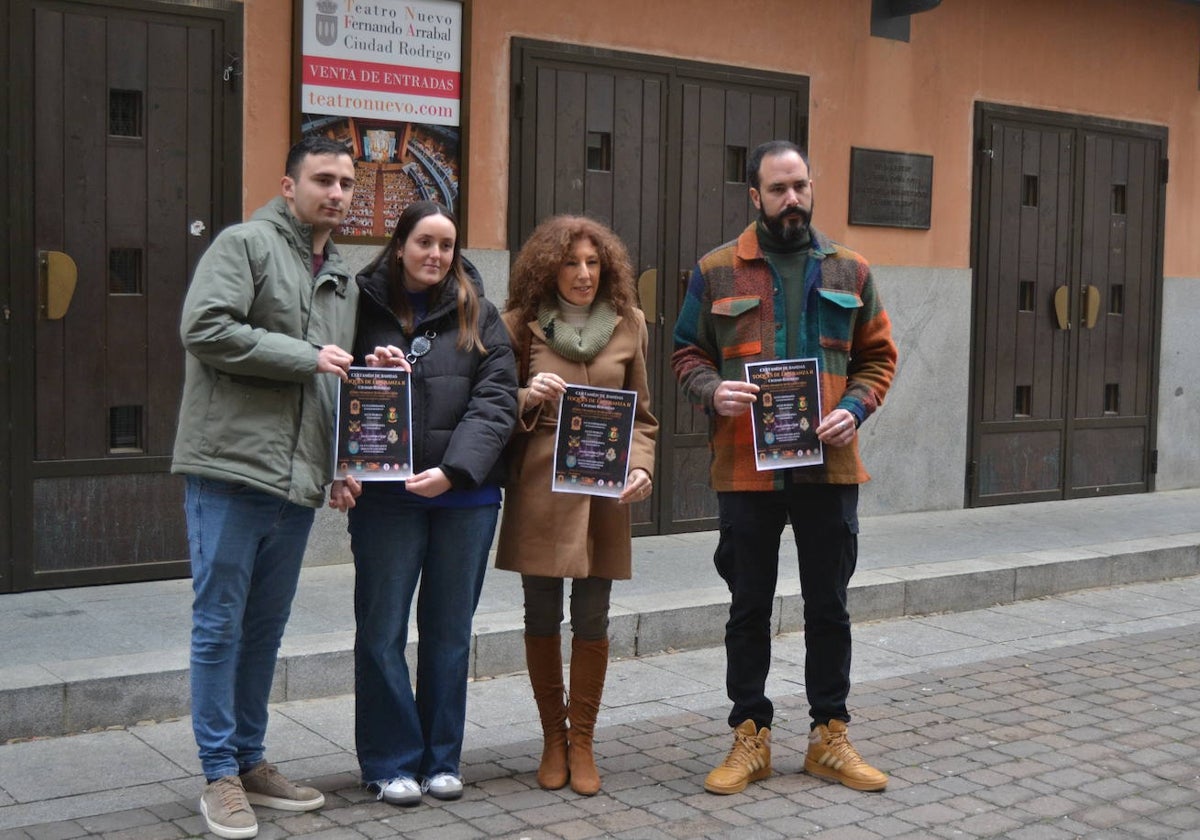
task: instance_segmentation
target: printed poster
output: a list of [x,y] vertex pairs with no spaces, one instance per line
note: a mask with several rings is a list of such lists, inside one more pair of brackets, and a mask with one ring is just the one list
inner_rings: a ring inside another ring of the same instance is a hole
[[759,386],[758,400],[750,407],[754,433],[756,468],[760,471],[810,466],[823,463],[823,447],[815,432],[820,420],[819,368],[817,359],[809,358],[746,364],[747,381]]
[[637,396],[635,391],[568,385],[559,405],[558,428],[552,477],[552,491],[618,497],[623,492],[627,478]]
[[381,241],[390,235],[402,211],[416,200],[434,200],[456,211],[460,191],[463,3],[444,0],[297,0],[303,24],[299,101],[302,135],[323,134],[348,146],[355,161],[356,186],[350,210],[335,236],[360,241]]
[[360,481],[404,480],[412,476],[412,446],[410,373],[398,368],[350,367],[347,381],[340,383],[336,422],[335,461],[335,478],[353,477]]

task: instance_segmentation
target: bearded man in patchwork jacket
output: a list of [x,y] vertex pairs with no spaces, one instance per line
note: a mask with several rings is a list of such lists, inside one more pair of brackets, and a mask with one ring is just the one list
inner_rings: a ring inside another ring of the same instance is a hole
[[[706,776],[705,789],[716,794],[734,794],[771,774],[770,742],[774,708],[764,691],[771,657],[771,617],[777,578],[779,544],[784,524],[791,523],[798,552],[806,646],[805,683],[812,718],[804,771],[862,791],[883,791],[889,778],[863,760],[847,737],[852,631],[847,606],[847,588],[857,562],[858,486],[869,479],[858,452],[858,429],[882,403],[895,373],[897,356],[890,321],[880,301],[866,259],[828,239],[812,226],[813,192],[807,161],[796,144],[773,140],[754,149],[748,161],[749,196],[760,214],[738,237],[704,256],[694,268],[674,333],[673,369],[686,396],[710,415],[711,483],[718,496],[720,535],[713,562],[732,594],[725,638],[733,747],[724,761]],[[747,381],[746,363],[816,358],[819,372],[820,406],[813,425],[823,453],[822,463],[785,469],[758,470],[751,407],[759,398],[759,386]]]

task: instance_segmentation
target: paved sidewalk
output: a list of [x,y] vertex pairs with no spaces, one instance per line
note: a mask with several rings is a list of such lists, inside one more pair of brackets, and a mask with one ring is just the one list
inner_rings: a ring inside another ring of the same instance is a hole
[[[310,779],[327,794],[327,806],[316,814],[296,815],[258,808],[262,838],[483,838],[668,840],[672,838],[822,838],[844,840],[1002,837],[1035,840],[1066,838],[1198,838],[1200,830],[1200,576],[1177,580],[1102,588],[973,611],[870,622],[856,628],[852,737],[865,756],[892,776],[887,792],[866,795],[800,773],[807,726],[802,684],[803,638],[795,633],[777,638],[770,689],[778,705],[773,744],[775,775],[735,796],[719,797],[702,792],[703,776],[729,749],[720,648],[616,661],[611,668],[596,738],[604,789],[594,798],[538,790],[534,777],[540,745],[534,707],[524,675],[477,681],[469,689],[469,724],[463,770],[468,786],[463,800],[402,809],[378,803],[359,788],[352,747],[353,703],[347,695],[274,706],[268,754],[291,775]],[[193,837],[204,829],[195,807],[201,784],[186,718],[94,733],[0,745],[0,840],[101,837],[113,840]]]
[[[981,608],[1087,588],[1200,574],[1200,489],[977,509],[864,517],[861,524],[859,569],[850,588],[851,611],[856,621]],[[159,582],[0,595],[0,743],[13,738],[61,734],[187,714],[187,652],[190,623],[190,580]],[[614,585],[611,633],[614,656],[631,657],[721,644],[728,594],[712,567],[713,531],[634,539],[634,579]],[[352,565],[306,567],[282,649],[273,698],[277,702],[335,696],[352,691]],[[473,676],[481,679],[524,669],[519,575],[490,570],[474,625]],[[785,533],[775,617],[780,633],[800,630],[801,612],[794,546]],[[341,520],[323,518],[314,537],[334,557],[346,536]]]

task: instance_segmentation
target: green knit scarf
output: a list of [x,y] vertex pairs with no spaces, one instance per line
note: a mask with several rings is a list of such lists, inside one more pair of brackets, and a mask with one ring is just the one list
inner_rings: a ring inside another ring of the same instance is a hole
[[537,319],[551,349],[569,361],[582,362],[590,361],[608,344],[618,320],[618,316],[612,304],[605,300],[596,300],[593,304],[586,323],[582,329],[576,328],[562,320],[557,307],[550,303],[544,302],[540,305]]

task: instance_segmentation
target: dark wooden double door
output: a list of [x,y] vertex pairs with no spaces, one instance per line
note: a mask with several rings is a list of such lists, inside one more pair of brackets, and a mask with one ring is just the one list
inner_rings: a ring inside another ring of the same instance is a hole
[[660,422],[656,492],[633,510],[637,534],[667,533],[715,527],[716,502],[708,483],[707,417],[681,397],[670,369],[674,320],[682,299],[685,277],[700,255],[737,235],[754,215],[745,180],[745,155],[761,142],[782,137],[806,146],[808,79],[565,45],[518,40],[514,42],[509,246],[515,251],[540,220],[559,213],[584,214],[610,225],[627,245],[639,280],[640,298],[649,321],[652,406]]
[[[202,4],[120,0],[102,3],[16,0],[7,6],[6,102],[13,119],[4,130],[12,156],[3,177],[14,223],[4,239],[6,343],[4,410],[13,430],[2,449],[10,502],[0,520],[4,554],[0,567],[0,591],[111,582],[188,574],[181,481],[168,473],[184,363],[178,335],[179,310],[191,271],[214,231],[238,217],[240,200],[240,4],[218,0]],[[73,263],[77,282],[64,313],[46,304],[62,291],[63,266]]]
[[971,450],[967,492],[969,504],[984,505],[1148,491],[1154,467],[1154,420],[1161,296],[1166,130],[1161,128],[980,104],[976,116],[978,159],[975,199],[973,377]]

